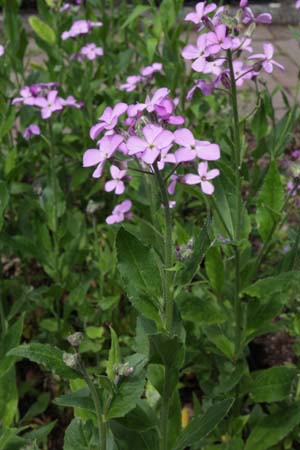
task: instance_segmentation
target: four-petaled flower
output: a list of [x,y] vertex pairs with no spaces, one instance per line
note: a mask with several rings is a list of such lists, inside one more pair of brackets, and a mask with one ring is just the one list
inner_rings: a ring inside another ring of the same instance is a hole
[[212,160],[218,160],[220,157],[220,147],[216,144],[212,144],[208,141],[202,141],[195,139],[191,131],[185,128],[174,131],[174,140],[180,147],[175,153],[176,163],[191,161],[197,157],[201,159],[209,161]]
[[81,48],[80,53],[80,54],[90,60],[92,60],[96,59],[97,56],[103,56],[104,53],[102,48],[101,47],[97,47],[95,43],[90,43]]
[[192,174],[188,174],[184,176],[184,182],[187,184],[191,185],[200,184],[202,190],[204,194],[211,195],[214,191],[214,186],[209,180],[216,178],[219,174],[220,173],[218,169],[216,169],[208,170],[208,163],[206,162],[201,162],[198,166],[198,175]]
[[209,54],[213,55],[217,53],[222,50],[227,50],[231,48],[232,46],[232,38],[226,35],[227,31],[227,28],[225,24],[221,24],[221,25],[216,26],[214,31],[209,32],[207,35],[207,49],[209,53]]
[[63,109],[63,105],[62,98],[61,100],[58,96],[58,92],[56,90],[52,90],[48,93],[47,98],[40,97],[36,97],[34,105],[40,108],[41,108],[41,117],[44,119],[50,118],[53,112],[58,111]]
[[273,45],[270,43],[264,43],[263,45],[264,53],[260,53],[252,55],[247,58],[250,60],[255,59],[262,60],[262,66],[264,70],[268,73],[272,73],[273,71],[273,65],[279,68],[280,70],[284,71],[284,67],[273,59],[274,49]]
[[197,3],[195,8],[196,12],[192,12],[188,14],[185,18],[185,21],[190,21],[196,24],[198,24],[202,23],[204,17],[205,17],[210,13],[216,9],[217,5],[213,3],[206,5],[206,1],[201,2]]
[[130,214],[129,212],[132,206],[132,204],[130,200],[124,200],[124,201],[117,205],[113,210],[111,215],[106,218],[106,223],[110,225],[117,223],[123,222],[125,218],[126,218],[131,215]]
[[206,35],[207,34],[203,34],[198,37],[196,46],[192,45],[187,45],[187,46],[183,48],[182,53],[183,58],[189,60],[195,60],[192,65],[193,70],[200,72],[202,71],[206,63],[206,56],[208,56],[207,48]]
[[125,176],[127,172],[127,170],[120,170],[117,166],[113,165],[110,168],[110,172],[113,179],[106,182],[105,185],[105,191],[110,192],[115,191],[116,194],[119,195],[123,194],[125,190],[125,186],[123,181],[122,180]]
[[129,155],[140,154],[141,159],[148,164],[153,164],[156,160],[160,154],[162,150],[168,147],[173,141],[174,137],[172,132],[165,130],[159,126],[150,124],[145,126],[143,130],[144,139],[137,136],[133,136],[128,139],[127,143],[127,147],[129,151]]
[[83,167],[90,167],[96,165],[97,166],[92,175],[95,179],[101,177],[107,159],[111,158],[118,148],[123,140],[123,136],[115,134],[113,135],[106,135],[100,140],[99,145],[99,149],[89,149],[84,153],[83,158]]
[[106,107],[102,115],[98,118],[99,123],[95,124],[90,130],[90,136],[93,140],[104,130],[113,130],[117,124],[119,117],[127,110],[128,106],[127,104],[121,102],[116,104],[114,108]]

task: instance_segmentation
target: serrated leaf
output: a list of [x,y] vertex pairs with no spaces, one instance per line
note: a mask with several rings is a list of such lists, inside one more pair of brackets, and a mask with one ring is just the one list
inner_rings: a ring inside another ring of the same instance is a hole
[[224,271],[223,260],[221,255],[220,248],[213,247],[208,250],[205,259],[205,269],[211,285],[213,289],[217,294],[221,293],[224,283]]
[[268,277],[260,280],[244,289],[243,293],[250,296],[259,298],[268,297],[275,294],[279,292],[283,292],[286,294],[292,289],[298,289],[300,286],[300,271],[288,271],[290,272],[285,272],[272,277]]
[[29,24],[38,37],[49,44],[52,45],[54,44],[56,39],[54,30],[47,24],[46,23],[35,16],[30,16],[28,20]]
[[229,399],[222,401],[215,404],[203,415],[193,418],[186,428],[182,431],[177,440],[175,444],[174,450],[182,450],[190,446],[199,444],[201,440],[207,436],[221,421],[226,415],[230,409],[233,403],[233,399]]
[[15,348],[9,351],[8,355],[29,359],[44,366],[47,369],[54,372],[58,375],[64,378],[69,379],[78,378],[78,374],[70,368],[65,365],[63,361],[63,352],[59,348],[46,344],[33,343],[29,344],[25,344]]
[[128,377],[124,377],[121,381],[116,393],[113,398],[107,415],[107,419],[111,419],[116,418],[123,417],[134,408],[141,397],[144,390],[145,381],[143,374],[137,376],[133,375]]
[[95,408],[88,388],[83,388],[76,391],[59,397],[54,400],[54,402],[57,406],[78,408],[86,410],[90,412],[95,413]]
[[22,315],[9,329],[3,339],[1,343],[0,352],[0,376],[2,376],[6,371],[10,369],[15,360],[15,357],[6,355],[9,350],[15,347],[19,344],[23,329],[24,315]]
[[300,422],[300,409],[298,404],[290,406],[286,406],[275,413],[264,417],[254,428],[247,441],[245,446],[245,450],[266,450],[274,446],[286,437]]

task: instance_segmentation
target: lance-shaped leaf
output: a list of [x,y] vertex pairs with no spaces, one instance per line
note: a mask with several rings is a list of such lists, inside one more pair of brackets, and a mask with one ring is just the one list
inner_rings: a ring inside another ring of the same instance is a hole
[[193,418],[186,428],[182,432],[178,438],[175,444],[174,450],[182,450],[190,446],[199,444],[221,421],[226,415],[230,409],[233,403],[233,399],[227,399],[217,403],[210,407],[208,411],[203,415]]

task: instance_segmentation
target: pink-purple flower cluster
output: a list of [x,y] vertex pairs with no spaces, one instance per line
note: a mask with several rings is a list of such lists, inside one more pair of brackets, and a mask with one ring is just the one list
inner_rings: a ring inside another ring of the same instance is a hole
[[78,53],[72,55],[70,59],[75,59],[79,61],[84,61],[82,60],[87,59],[91,61],[96,59],[97,57],[102,56],[103,56],[104,53],[102,47],[97,47],[95,43],[89,43],[82,47]]
[[41,83],[23,87],[20,91],[20,96],[12,100],[12,104],[21,103],[28,106],[34,106],[40,110],[42,119],[47,119],[51,117],[52,113],[58,111],[62,111],[66,107],[81,108],[84,104],[81,102],[77,102],[73,96],[69,96],[65,99],[58,95],[58,83],[54,82],[47,83]]
[[101,22],[94,22],[89,20],[85,20],[81,19],[74,22],[71,27],[68,31],[64,31],[61,36],[62,40],[66,40],[70,38],[75,38],[78,36],[86,35],[90,33],[93,28],[98,27],[100,27],[104,24]]
[[[157,171],[161,171],[164,177],[169,179],[168,191],[170,195],[174,194],[177,182],[190,185],[200,185],[204,194],[211,195],[214,191],[214,187],[211,181],[220,174],[218,169],[209,170],[207,161],[217,161],[220,157],[220,149],[218,145],[205,140],[198,140],[189,129],[182,127],[185,118],[174,114],[177,102],[171,99],[168,88],[160,88],[151,96],[147,96],[144,102],[130,105],[120,102],[113,107],[106,107],[97,124],[93,125],[90,131],[90,137],[97,142],[96,146],[87,150],[83,157],[83,167],[94,167],[93,177],[98,178],[102,176],[106,164],[110,164],[110,172],[111,178],[105,184],[105,191],[121,195],[125,193],[126,187],[132,178],[128,173],[138,170],[153,176]],[[129,212],[132,206],[130,200],[125,200],[117,205],[110,216],[106,220],[108,224],[120,222],[129,217]],[[197,169],[196,174],[191,171],[192,167]],[[170,207],[174,207],[174,202],[170,202]]]
[[140,73],[141,74],[128,76],[125,83],[121,84],[119,88],[120,90],[124,90],[128,92],[134,91],[139,83],[144,83],[150,81],[153,76],[156,72],[161,72],[163,68],[162,64],[160,63],[155,62],[149,66],[147,66],[141,69]]
[[[272,16],[268,13],[263,13],[256,16],[248,5],[248,0],[241,0],[239,9],[235,17],[230,16],[225,7],[218,7],[213,3],[206,5],[205,1],[197,3],[195,11],[186,15],[185,20],[200,26],[199,31],[199,36],[195,45],[188,45],[183,48],[182,55],[184,59],[191,61],[192,70],[198,73],[214,75],[213,80],[199,79],[194,81],[195,85],[187,94],[187,98],[191,99],[196,89],[200,89],[204,95],[208,95],[221,84],[228,88],[229,74],[227,52],[231,51],[233,62],[233,70],[237,86],[242,86],[244,82],[257,76],[262,68],[269,74],[273,71],[274,66],[284,71],[283,66],[273,59],[274,48],[271,43],[263,43],[263,53],[253,54],[252,41],[252,35],[258,23],[268,24],[272,22]],[[247,56],[241,59],[243,55]]]

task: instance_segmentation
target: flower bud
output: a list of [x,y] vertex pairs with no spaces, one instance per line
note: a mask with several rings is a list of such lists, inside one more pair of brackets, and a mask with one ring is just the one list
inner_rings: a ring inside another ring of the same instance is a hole
[[79,369],[79,355],[75,354],[72,354],[64,352],[63,355],[63,360],[66,365],[67,366],[73,369]]
[[230,89],[231,87],[231,81],[229,75],[225,72],[224,71],[221,75],[221,82],[226,89]]
[[67,339],[71,346],[76,347],[74,348],[79,347],[79,346],[83,339],[83,334],[80,332],[75,332],[75,333],[69,336],[68,337]]
[[252,37],[253,34],[256,28],[256,23],[254,22],[252,22],[247,29],[245,33],[245,37]]
[[119,377],[127,377],[133,374],[134,370],[134,368],[130,366],[128,362],[127,362],[123,364],[115,364],[113,368],[114,373],[116,374],[116,378],[119,379]]

